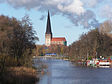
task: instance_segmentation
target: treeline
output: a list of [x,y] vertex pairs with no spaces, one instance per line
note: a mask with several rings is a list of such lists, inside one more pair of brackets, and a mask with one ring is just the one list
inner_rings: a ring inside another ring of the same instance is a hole
[[66,55],[68,51],[67,52],[68,48],[67,50],[68,47],[67,46],[59,45],[52,45],[48,47],[47,47],[44,45],[37,45],[36,48],[35,52],[36,56],[43,56],[47,53],[56,53],[58,55]]
[[69,52],[69,56],[71,59],[72,60],[83,60],[81,59],[85,60],[95,58],[99,58],[100,56],[109,57],[107,56],[112,56],[112,32],[111,34],[112,28],[112,23],[109,21],[107,21],[102,24],[101,25],[99,28],[94,29],[90,31],[86,34],[83,34],[78,41],[75,42],[68,47]]
[[10,66],[11,67],[24,66],[28,67],[32,66],[31,60],[32,56],[32,52],[35,47],[36,47],[35,44],[35,40],[39,40],[38,39],[36,35],[34,30],[33,29],[32,25],[28,16],[23,17],[22,20],[18,20],[15,18],[14,17],[10,18],[6,16],[1,15],[0,18],[0,79],[3,73],[4,74]]
[[98,27],[100,28],[97,28],[93,29],[86,33],[81,35],[78,41],[73,42],[72,44],[68,46],[56,45],[52,45],[49,47],[44,46],[46,45],[37,45],[36,51],[36,55],[38,56],[42,56],[46,54],[44,53],[57,53],[57,55],[63,55],[68,56],[71,60],[75,61],[80,60],[85,60],[95,58],[99,58],[101,56],[105,57],[112,56],[112,21],[107,21],[103,23]]

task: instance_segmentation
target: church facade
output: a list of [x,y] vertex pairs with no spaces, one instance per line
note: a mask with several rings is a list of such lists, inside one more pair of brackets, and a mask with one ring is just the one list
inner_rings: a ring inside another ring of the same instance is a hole
[[47,22],[45,36],[45,44],[46,46],[57,45],[62,45],[66,46],[67,45],[67,41],[66,41],[65,37],[53,37],[52,31],[51,28],[50,15],[48,11],[48,13]]

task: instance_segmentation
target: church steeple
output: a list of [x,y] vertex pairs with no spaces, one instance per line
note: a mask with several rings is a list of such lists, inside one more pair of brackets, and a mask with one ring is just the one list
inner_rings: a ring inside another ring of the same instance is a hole
[[47,23],[46,30],[46,34],[52,34],[51,28],[50,15],[48,10],[48,12]]
[[50,15],[48,10],[47,22],[45,36],[45,44],[47,47],[53,45],[65,45],[66,46],[67,45],[67,41],[66,41],[65,37],[57,38],[53,38],[52,35],[51,24],[50,19]]
[[50,46],[51,45],[52,35],[51,26],[50,19],[50,15],[48,10],[47,24],[46,27],[45,40],[45,44],[46,46]]

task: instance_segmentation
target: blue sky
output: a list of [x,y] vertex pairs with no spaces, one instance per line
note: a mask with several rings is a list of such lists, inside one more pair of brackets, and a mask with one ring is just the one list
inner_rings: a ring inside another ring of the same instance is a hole
[[[1,14],[11,17],[17,17],[15,18],[20,19],[26,14],[28,14],[33,24],[34,30],[36,31],[39,38],[39,42],[38,40],[37,44],[44,44],[45,42],[45,34],[47,18],[47,13],[48,9],[49,9],[51,16],[51,23],[53,35],[55,37],[66,37],[68,44],[69,45],[75,41],[78,40],[81,35],[82,34],[89,31],[92,28],[96,27],[101,23],[108,19],[111,19],[112,17],[112,2],[111,4],[112,0],[76,0],[62,0],[61,2],[58,0],[50,0],[52,1],[48,3],[48,0],[42,0],[45,2],[43,2],[40,0],[19,0],[21,1],[15,0],[4,0],[4,2],[1,1],[3,0],[0,0],[0,15],[3,15]],[[72,2],[67,2],[67,1],[71,1]],[[91,1],[91,3],[89,2]],[[54,3],[55,1],[55,5]],[[40,19],[41,17],[41,21]],[[33,2],[30,2],[31,1]],[[86,1],[88,2],[85,2]],[[39,4],[36,4],[37,3]]]

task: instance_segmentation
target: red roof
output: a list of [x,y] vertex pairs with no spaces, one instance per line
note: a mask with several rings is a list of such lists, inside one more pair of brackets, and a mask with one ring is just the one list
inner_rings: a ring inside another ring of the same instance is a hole
[[52,41],[65,41],[67,40],[63,37],[58,37],[60,38],[52,38]]

